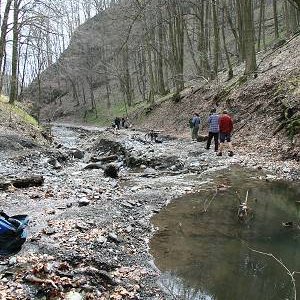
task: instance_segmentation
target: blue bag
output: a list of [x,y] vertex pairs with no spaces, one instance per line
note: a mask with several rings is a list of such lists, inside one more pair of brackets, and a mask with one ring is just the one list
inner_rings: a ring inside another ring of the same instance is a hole
[[5,212],[0,211],[0,256],[7,256],[15,254],[21,250],[22,246],[25,242],[27,237],[27,228],[29,220],[28,215],[17,215],[10,217],[4,213]]

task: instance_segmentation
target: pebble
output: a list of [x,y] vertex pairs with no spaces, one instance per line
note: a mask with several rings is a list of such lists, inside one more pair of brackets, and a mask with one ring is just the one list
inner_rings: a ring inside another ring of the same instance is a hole
[[66,299],[67,300],[82,300],[83,298],[83,297],[80,293],[72,291],[70,292],[65,295]]
[[98,236],[98,237],[96,241],[102,244],[105,244],[107,242],[107,238],[103,236]]
[[78,203],[79,207],[88,206],[90,204],[90,200],[87,199],[87,198],[83,198],[79,200]]

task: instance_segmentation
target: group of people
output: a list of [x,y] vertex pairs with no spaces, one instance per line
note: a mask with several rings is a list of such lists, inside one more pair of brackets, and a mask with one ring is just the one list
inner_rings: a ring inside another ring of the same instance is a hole
[[129,126],[129,124],[128,117],[124,117],[120,118],[121,117],[116,117],[114,120],[113,124],[112,124],[115,129],[118,130],[121,128],[128,128]]
[[[214,138],[214,145],[215,151],[219,157],[223,155],[224,145],[226,141],[229,147],[229,151],[228,155],[233,157],[233,147],[231,142],[231,138],[233,129],[233,122],[231,117],[229,116],[227,111],[225,109],[221,115],[217,114],[215,107],[211,111],[210,115],[208,119],[208,125],[209,129],[207,142],[206,149],[210,149],[211,142]],[[200,117],[198,113],[194,113],[193,117],[190,120],[190,125],[192,137],[193,140],[197,140],[200,126],[201,122]]]

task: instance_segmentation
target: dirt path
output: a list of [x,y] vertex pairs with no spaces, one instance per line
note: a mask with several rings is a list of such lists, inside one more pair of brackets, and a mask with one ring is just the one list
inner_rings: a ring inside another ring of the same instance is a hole
[[[153,143],[145,142],[144,133],[136,131],[120,131],[119,135],[97,128],[54,126],[53,131],[56,142],[56,149],[36,149],[27,154],[17,152],[1,157],[1,174],[37,174],[45,176],[44,186],[25,189],[11,189],[0,192],[2,206],[8,214],[26,213],[30,214],[30,236],[22,251],[16,256],[1,261],[0,270],[0,299],[167,299],[156,282],[160,272],[155,268],[148,250],[148,242],[154,232],[149,218],[175,197],[205,189],[212,188],[214,171],[236,164],[241,165],[248,165],[246,157],[237,155],[232,158],[226,157],[216,157],[214,152],[205,150],[204,143],[197,143],[186,140],[173,139],[167,136],[161,136],[162,143]],[[114,179],[104,175],[105,163],[96,161],[113,159],[112,163],[118,170],[118,178]],[[269,170],[274,172],[262,176],[262,180],[276,177],[276,169]],[[256,167],[268,169],[257,160],[251,162]],[[292,178],[299,180],[300,176],[295,173]],[[84,169],[88,164],[90,169]]]

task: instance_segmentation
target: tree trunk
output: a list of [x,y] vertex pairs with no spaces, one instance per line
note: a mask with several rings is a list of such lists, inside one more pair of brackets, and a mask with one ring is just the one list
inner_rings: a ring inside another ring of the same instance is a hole
[[9,98],[9,103],[12,104],[17,100],[18,92],[18,73],[17,75],[18,67],[18,61],[19,57],[18,56],[19,30],[18,25],[19,7],[20,3],[19,0],[14,0],[14,8],[13,29],[13,42],[12,51],[11,78],[11,86]]
[[262,50],[261,49],[261,45],[262,35],[264,28],[263,28],[265,25],[264,14],[265,16],[265,0],[260,0],[260,10],[259,21],[258,38],[257,43],[258,41],[258,51]]
[[217,76],[218,71],[219,67],[220,51],[220,43],[219,24],[218,17],[217,6],[218,4],[216,0],[212,0],[212,4],[213,20],[214,41],[214,77]]
[[273,0],[273,7],[274,23],[274,30],[275,38],[278,39],[279,37],[279,27],[278,20],[277,5],[277,0]]
[[255,71],[257,66],[256,63],[255,41],[254,25],[253,14],[253,4],[252,0],[245,0],[242,7],[243,7],[243,22],[244,40],[245,58],[246,62],[245,69],[245,75],[251,74]]
[[[0,48],[0,68],[2,68],[3,60],[5,52],[6,41],[6,37],[8,28],[8,21],[9,13],[12,2],[12,0],[7,0],[3,16],[3,20],[1,26]],[[2,91],[2,87],[3,81],[1,77],[0,84],[0,95]]]
[[223,5],[222,12],[222,23],[223,23],[222,27],[222,31],[223,45],[225,53],[226,59],[228,66],[228,80],[232,79],[233,75],[233,71],[231,62],[229,54],[226,43],[225,26],[225,8]]

